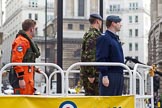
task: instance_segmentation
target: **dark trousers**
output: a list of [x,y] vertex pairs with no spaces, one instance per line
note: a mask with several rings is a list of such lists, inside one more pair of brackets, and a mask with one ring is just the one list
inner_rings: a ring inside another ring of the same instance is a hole
[[116,73],[118,72],[114,73],[108,73],[109,82],[109,86],[107,87],[104,86],[102,82],[102,76],[100,73],[99,78],[99,92],[100,96],[115,96],[122,95],[123,88],[124,82],[124,78],[122,73]]

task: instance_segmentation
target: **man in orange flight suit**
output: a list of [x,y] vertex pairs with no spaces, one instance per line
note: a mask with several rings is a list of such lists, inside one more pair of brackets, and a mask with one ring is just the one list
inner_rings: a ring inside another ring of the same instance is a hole
[[[25,63],[34,63],[36,58],[38,58],[40,55],[39,50],[37,46],[32,40],[33,36],[34,38],[35,31],[35,27],[36,23],[35,21],[31,19],[26,19],[22,24],[22,30],[19,31],[12,45],[11,62],[15,62],[20,63],[24,62]],[[14,87],[14,94],[19,94],[30,95],[34,94],[34,72],[40,72],[40,70],[34,66],[14,66],[13,68],[16,73],[17,77],[17,83],[18,87]]]

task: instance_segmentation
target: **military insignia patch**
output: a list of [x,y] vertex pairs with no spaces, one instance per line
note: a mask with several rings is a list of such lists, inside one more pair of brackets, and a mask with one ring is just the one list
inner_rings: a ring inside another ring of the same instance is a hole
[[22,46],[18,46],[17,49],[18,52],[22,52],[23,50]]

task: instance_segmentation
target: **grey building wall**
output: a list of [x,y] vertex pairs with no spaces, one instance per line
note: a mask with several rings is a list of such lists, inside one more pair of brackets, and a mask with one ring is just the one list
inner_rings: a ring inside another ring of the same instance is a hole
[[[157,66],[158,70],[162,72],[162,11],[161,13],[162,9],[162,0],[151,0],[151,28],[149,33],[148,52],[148,63],[149,65],[156,64],[157,64]],[[159,92],[162,93],[162,77],[160,83],[160,88]]]
[[[160,63],[162,60],[162,38],[161,40],[162,36],[162,13],[160,12],[162,9],[162,0],[151,0],[151,27],[149,35],[148,53],[149,55],[148,60],[149,58],[148,62],[149,64]],[[160,64],[159,67],[161,67]]]

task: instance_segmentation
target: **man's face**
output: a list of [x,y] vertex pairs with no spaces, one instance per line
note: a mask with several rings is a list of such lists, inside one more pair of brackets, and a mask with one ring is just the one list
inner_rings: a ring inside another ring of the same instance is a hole
[[121,22],[117,22],[115,23],[114,21],[114,27],[116,31],[116,32],[120,31],[122,25]]
[[35,26],[33,27],[31,27],[30,32],[32,37],[36,36],[35,35]]

